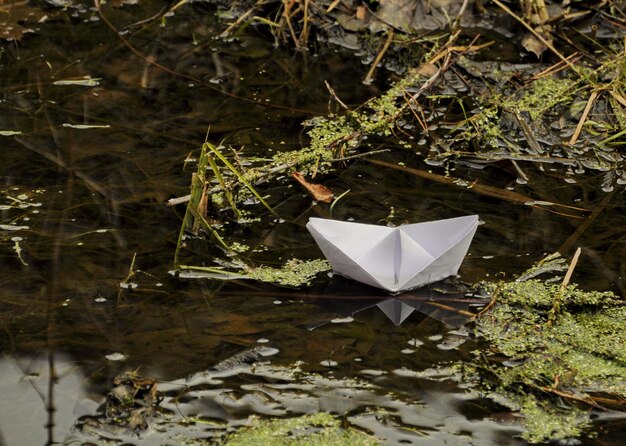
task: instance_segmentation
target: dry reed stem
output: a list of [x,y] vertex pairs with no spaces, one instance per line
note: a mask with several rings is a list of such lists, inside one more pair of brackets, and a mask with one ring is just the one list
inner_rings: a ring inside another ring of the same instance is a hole
[[291,21],[290,14],[292,4],[293,6],[293,1],[283,7],[283,19],[286,23],[293,41],[296,48],[300,48],[299,40],[297,37]]
[[337,103],[341,105],[344,109],[349,110],[349,108],[344,102],[339,99],[334,90],[330,85],[326,79],[324,83],[332,97],[334,98]]
[[336,8],[341,1],[342,0],[334,0],[328,7],[326,11],[326,13],[329,13]]
[[303,27],[299,37],[300,44],[305,46],[308,39],[309,29],[309,0],[304,0],[303,23]]
[[563,292],[567,286],[568,286],[571,279],[571,277],[576,266],[578,262],[579,257],[581,253],[581,249],[582,248],[578,247],[574,255],[561,285],[560,288],[560,292]]
[[[541,72],[532,76],[530,80],[537,80],[549,76],[553,75],[559,72],[568,67],[568,65],[564,61],[560,61],[555,64],[547,68]],[[572,63],[576,62],[583,56],[578,53],[574,53],[566,58]]]
[[548,314],[548,318],[546,324],[549,327],[553,326],[561,310],[566,289],[571,279],[571,277],[576,266],[581,252],[580,246],[576,251],[570,263],[569,267],[563,280],[558,290],[555,294],[553,300],[553,304]]
[[370,84],[373,80],[373,76],[377,66],[380,62],[384,56],[388,49],[392,41],[394,36],[394,32],[393,28],[390,28],[387,35],[387,38],[380,52],[378,53],[369,70],[362,82],[365,84]]
[[492,0],[497,5],[504,11],[525,27],[536,38],[543,44],[548,48],[558,57],[572,69],[576,72],[575,68],[568,59],[564,56],[549,42],[539,33],[534,29],[499,0]]
[[588,100],[585,108],[580,119],[572,136],[568,144],[573,146],[577,141],[582,131],[583,126],[586,122],[588,115],[596,100],[598,96],[598,91],[592,91],[592,92]]
[[255,11],[256,7],[255,5],[243,14],[233,23],[217,37],[222,38],[224,38],[228,36],[232,30],[238,26],[245,20]]

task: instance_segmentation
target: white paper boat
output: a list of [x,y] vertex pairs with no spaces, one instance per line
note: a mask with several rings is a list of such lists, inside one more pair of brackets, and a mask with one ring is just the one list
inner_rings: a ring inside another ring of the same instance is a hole
[[393,292],[397,292],[421,286],[456,274],[467,252],[478,225],[478,215],[472,215],[455,218],[400,226],[393,228],[382,226],[315,218],[310,218],[307,228],[336,273],[373,286]]

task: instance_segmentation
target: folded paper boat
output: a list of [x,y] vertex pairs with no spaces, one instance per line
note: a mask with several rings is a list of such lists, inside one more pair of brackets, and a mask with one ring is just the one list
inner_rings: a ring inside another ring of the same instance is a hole
[[336,273],[372,286],[384,289],[394,293],[428,284],[456,274],[467,252],[478,225],[478,215],[472,215],[456,218],[405,225],[393,228],[382,226],[316,218],[310,218],[307,228]]

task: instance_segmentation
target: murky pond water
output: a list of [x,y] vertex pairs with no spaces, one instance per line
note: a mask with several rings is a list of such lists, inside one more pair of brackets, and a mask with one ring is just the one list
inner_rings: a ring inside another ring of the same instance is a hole
[[[294,290],[249,282],[183,281],[168,275],[184,210],[164,205],[168,198],[187,194],[192,169],[185,167],[185,158],[200,147],[209,126],[211,138],[260,155],[268,147],[298,149],[302,139],[301,121],[328,111],[327,79],[343,102],[356,105],[378,92],[377,86],[363,87],[354,73],[368,70],[348,50],[329,48],[314,55],[279,49],[252,30],[229,42],[213,39],[219,28],[211,13],[189,7],[180,9],[163,24],[136,28],[127,43],[104,25],[93,7],[51,13],[41,32],[2,46],[0,117],[1,143],[0,230],[0,377],[0,445],[84,442],[115,438],[135,444],[161,444],[221,437],[227,430],[245,424],[249,416],[292,416],[326,410],[392,444],[525,444],[514,436],[521,431],[505,408],[465,388],[445,366],[470,355],[475,343],[460,326],[470,303],[439,296],[446,308],[431,305],[437,290],[410,293],[394,304],[378,305],[386,296],[338,277],[318,277],[311,288]],[[468,282],[518,273],[570,240],[582,220],[526,205],[512,203],[357,160],[324,181],[335,191],[352,190],[334,208],[334,217],[372,222],[422,221],[477,212],[483,220],[460,274]],[[592,178],[575,184],[529,169],[529,185],[518,184],[512,172],[495,165],[479,170],[458,166],[464,176],[544,199],[559,197],[586,209],[604,209],[574,241],[586,252],[574,279],[587,289],[624,290],[623,192],[604,193]],[[118,373],[134,369],[157,380],[165,396],[162,415],[139,437],[89,424]],[[265,247],[251,259],[277,265],[292,257],[313,258],[321,256],[303,225],[321,211],[307,197],[284,181],[285,197],[276,208],[291,220],[281,223],[267,221],[237,232],[240,241]],[[159,2],[148,2],[141,8],[106,9],[114,24],[132,24],[161,10]],[[444,173],[424,164],[419,153],[397,150],[376,159]],[[599,437],[584,444],[621,444],[623,421],[605,421]],[[135,255],[134,290],[122,289]],[[222,362],[250,350],[255,360]],[[134,55],[128,44],[170,72]]]

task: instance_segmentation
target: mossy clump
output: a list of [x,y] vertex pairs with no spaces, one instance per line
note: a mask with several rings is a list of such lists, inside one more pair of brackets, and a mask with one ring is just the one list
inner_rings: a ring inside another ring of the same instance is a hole
[[[525,417],[526,432],[522,436],[531,443],[579,436],[589,431],[592,410],[623,408],[626,397],[626,350],[626,302],[609,292],[585,292],[572,285],[563,288],[534,279],[492,285],[493,298],[487,310],[474,320],[476,333],[489,341],[491,347],[487,352],[481,351],[475,364],[466,368],[472,378],[501,396]],[[560,300],[559,313],[554,317],[553,306],[556,295]]]
[[317,259],[306,261],[295,259],[291,259],[281,268],[275,268],[267,266],[261,266],[254,268],[250,267],[247,272],[247,277],[254,280],[272,283],[279,285],[296,287],[310,284],[311,281],[318,273],[330,270],[330,264],[325,260]]
[[533,120],[538,119],[558,105],[562,103],[570,102],[580,79],[559,78],[555,76],[539,78],[530,84],[530,88],[521,90],[508,101],[503,101],[503,106],[508,110],[516,112],[528,112]]
[[323,446],[330,445],[343,446],[372,446],[380,444],[375,438],[355,429],[345,429],[340,426],[340,421],[327,413],[323,412],[296,418],[264,420],[255,420],[251,427],[241,429],[227,438],[223,444],[229,446],[252,446]]
[[366,103],[358,110],[347,111],[343,114],[331,113],[324,117],[319,116],[304,122],[304,127],[308,128],[307,134],[310,140],[310,144],[299,150],[278,153],[274,156],[270,165],[249,169],[246,174],[253,180],[261,176],[265,172],[281,166],[288,166],[302,170],[315,170],[327,166],[334,160],[359,148],[364,138],[371,136],[387,136],[391,135],[397,120],[407,109],[406,95],[408,90],[416,86],[423,79],[417,70],[413,70],[394,84],[383,94],[373,98]]

